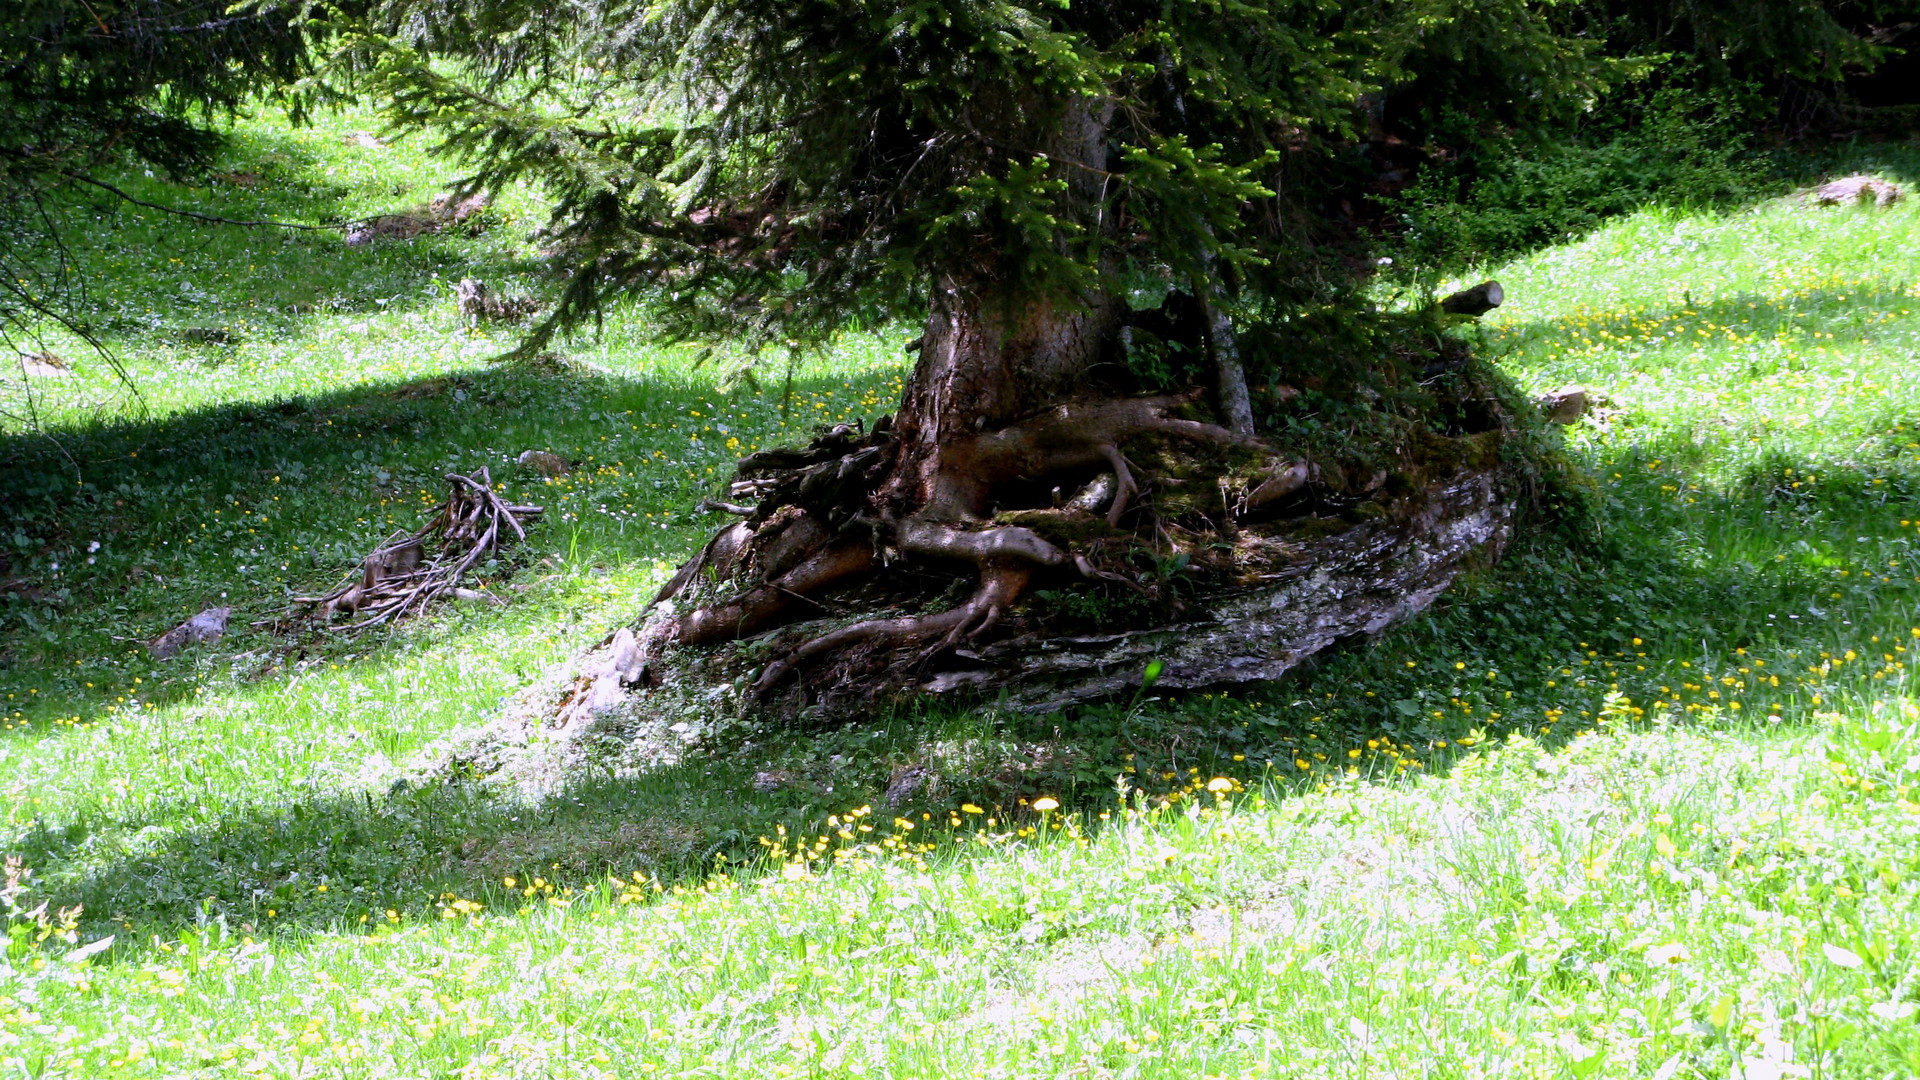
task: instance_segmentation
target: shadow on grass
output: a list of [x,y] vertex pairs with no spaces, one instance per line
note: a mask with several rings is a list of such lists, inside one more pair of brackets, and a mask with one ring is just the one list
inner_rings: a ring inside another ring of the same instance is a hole
[[[715,853],[740,854],[763,823],[805,811],[788,798],[733,797],[749,779],[726,763],[700,762],[665,768],[640,779],[590,781],[537,808],[504,799],[477,785],[434,783],[384,792],[305,798],[174,834],[164,842],[104,864],[87,865],[85,853],[95,835],[87,821],[30,833],[18,852],[63,903],[84,903],[88,921],[98,932],[171,935],[210,918],[224,920],[231,929],[258,934],[289,929],[349,928],[392,909],[420,916],[446,893],[507,905],[514,899],[503,878],[540,876],[577,884],[614,868],[677,881],[713,867]],[[161,817],[192,813],[190,806],[160,810]]]
[[[139,644],[208,606],[234,607],[222,654],[274,646],[276,640],[248,624],[285,611],[290,597],[325,592],[394,530],[417,528],[445,496],[445,474],[488,467],[509,497],[547,508],[529,539],[527,558],[562,565],[627,566],[679,559],[715,525],[693,508],[726,477],[744,448],[797,438],[807,427],[796,417],[784,428],[778,404],[674,377],[624,378],[495,367],[383,386],[363,386],[319,396],[223,406],[67,433],[58,446],[33,435],[0,436],[0,518],[9,524],[0,543],[0,683],[47,711],[86,716],[142,678],[141,698],[158,704],[192,691],[192,655],[157,665]],[[793,384],[797,399],[850,401],[877,392],[884,375],[803,374]],[[550,450],[576,463],[571,474],[554,479],[516,463],[526,449]]]
[[[1573,524],[1580,537],[1539,527],[1499,566],[1463,582],[1435,611],[1368,646],[1335,654],[1296,680],[1252,690],[1094,705],[1070,715],[1016,716],[940,704],[879,714],[870,722],[811,732],[747,724],[719,725],[675,764],[578,780],[560,796],[532,807],[483,784],[454,780],[378,793],[308,796],[141,841],[146,826],[176,817],[40,827],[21,851],[60,903],[84,903],[95,931],[169,935],[211,918],[248,931],[350,928],[392,910],[427,916],[449,894],[510,911],[531,875],[581,888],[610,872],[650,875],[668,885],[758,857],[760,839],[784,825],[794,835],[821,833],[825,816],[872,804],[883,821],[900,812],[936,835],[962,801],[978,802],[1004,826],[1029,818],[1022,803],[1045,793],[1089,811],[1112,805],[1116,777],[1138,796],[1192,800],[1215,775],[1295,792],[1351,768],[1365,775],[1444,773],[1462,749],[1518,734],[1552,744],[1604,723],[1644,723],[1654,702],[1675,722],[1722,723],[1741,715],[1805,722],[1822,699],[1887,692],[1892,684],[1865,669],[1818,671],[1822,656],[1908,640],[1915,590],[1912,534],[1895,516],[1920,493],[1920,465],[1909,459],[1874,467],[1798,462],[1795,476],[1817,467],[1825,479],[1809,492],[1763,466],[1722,495],[1673,470],[1619,468],[1627,479],[1599,489],[1594,519]],[[924,774],[903,806],[887,807],[882,794],[912,767]],[[94,854],[109,831],[129,847],[104,860]],[[1656,461],[1677,446],[1638,448],[1633,460]]]
[[[1705,197],[1693,183],[1671,180],[1660,190],[1622,198],[1622,191],[1644,190],[1638,175],[1621,176],[1625,188],[1612,184],[1591,185],[1594,178],[1577,164],[1593,150],[1575,151],[1564,179],[1573,181],[1573,190],[1558,192],[1556,199],[1533,205],[1494,205],[1448,199],[1450,208],[1464,215],[1466,221],[1449,221],[1443,216],[1425,224],[1442,237],[1462,228],[1478,242],[1475,249],[1459,251],[1449,263],[1449,273],[1524,259],[1548,249],[1579,243],[1617,221],[1649,207],[1726,218],[1784,199],[1833,179],[1863,173],[1888,177],[1912,192],[1920,183],[1920,148],[1904,142],[1860,139],[1832,146],[1798,145],[1772,149],[1757,158],[1741,155],[1757,169],[1733,189],[1715,197]],[[1544,165],[1549,186],[1562,169],[1535,159],[1531,165]],[[1723,182],[1710,172],[1702,181],[1716,187]],[[1480,234],[1470,223],[1478,219]],[[1434,242],[1431,236],[1415,244]]]

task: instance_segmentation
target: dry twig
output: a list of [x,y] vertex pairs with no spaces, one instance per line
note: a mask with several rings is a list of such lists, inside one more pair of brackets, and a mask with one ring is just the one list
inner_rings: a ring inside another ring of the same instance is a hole
[[329,620],[342,612],[354,618],[340,629],[351,632],[421,613],[436,599],[455,593],[465,574],[505,544],[507,532],[518,541],[525,541],[525,525],[543,512],[542,507],[508,504],[492,490],[490,472],[484,467],[471,475],[447,474],[449,499],[424,527],[411,534],[398,532],[363,560],[360,576],[323,596],[296,598],[295,603],[309,606],[309,612]]

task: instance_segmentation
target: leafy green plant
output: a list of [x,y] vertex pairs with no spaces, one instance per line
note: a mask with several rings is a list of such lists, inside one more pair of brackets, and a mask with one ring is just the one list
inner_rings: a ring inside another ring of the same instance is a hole
[[1755,107],[1744,88],[1704,89],[1682,76],[1615,92],[1568,139],[1539,143],[1480,133],[1473,118],[1454,112],[1443,121],[1455,143],[1470,147],[1459,159],[1424,167],[1417,181],[1390,200],[1405,234],[1407,261],[1398,275],[1446,273],[1471,265],[1483,265],[1545,245],[1583,236],[1605,221],[1654,204],[1699,208],[1726,207],[1780,190],[1767,156],[1752,147]]

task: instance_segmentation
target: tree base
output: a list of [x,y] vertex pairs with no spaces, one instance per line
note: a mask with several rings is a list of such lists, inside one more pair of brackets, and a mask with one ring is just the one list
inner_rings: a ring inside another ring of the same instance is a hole
[[[998,707],[1042,713],[1135,691],[1149,663],[1160,661],[1159,688],[1194,690],[1279,679],[1330,648],[1367,639],[1426,609],[1466,569],[1498,560],[1513,534],[1522,484],[1498,455],[1494,432],[1464,442],[1458,463],[1425,485],[1388,500],[1362,502],[1359,522],[1313,513],[1237,528],[1209,586],[1203,585],[1123,629],[1098,633],[1099,614],[1066,628],[1039,610],[1045,596],[1001,616],[993,640],[963,645],[928,639],[981,614],[980,594],[930,614],[951,592],[921,603],[869,589],[832,598],[849,615],[801,621],[742,641],[679,650],[684,656],[650,667],[645,694],[655,699],[696,697],[714,708],[810,723],[833,723],[871,713],[875,706],[924,694],[995,701]],[[927,626],[911,639],[847,640],[848,630]],[[772,667],[811,648],[833,655],[815,666]],[[875,621],[875,609],[888,604],[921,610]]]
[[1202,598],[1191,606],[1200,617],[1155,628],[1116,633],[1051,637],[1032,632],[982,648],[969,664],[936,674],[919,685],[932,693],[972,692],[1018,711],[1048,712],[1137,690],[1149,662],[1161,663],[1155,686],[1172,690],[1197,690],[1280,679],[1329,648],[1368,639],[1428,608],[1464,569],[1498,559],[1513,534],[1516,505],[1512,478],[1496,467],[1463,469],[1425,494],[1423,509],[1404,520],[1367,522],[1325,537],[1287,545],[1267,584]]
[[[952,627],[972,624],[991,585],[960,597],[960,578],[936,579],[914,596],[897,580],[871,580],[814,601],[834,615],[797,622],[742,639],[642,653],[652,631],[684,615],[669,604],[656,607],[637,630],[625,629],[521,699],[505,727],[562,745],[577,739],[620,745],[644,728],[673,745],[662,732],[682,721],[704,730],[716,718],[747,714],[771,722],[832,725],[923,694],[959,701],[993,700],[998,708],[1044,713],[1137,691],[1149,663],[1159,661],[1158,689],[1196,690],[1279,679],[1333,648],[1366,640],[1428,608],[1466,569],[1491,563],[1503,553],[1515,530],[1524,484],[1500,453],[1500,430],[1453,438],[1429,437],[1424,466],[1335,513],[1303,490],[1294,514],[1238,528],[1217,543],[1209,584],[1143,612],[1136,606],[1124,628],[1101,630],[1104,612],[1074,620],[1046,608],[1060,593],[1036,593],[995,620],[990,639],[956,646],[944,637]],[[815,664],[791,660],[812,645],[823,658]],[[1102,586],[1109,599],[1132,600],[1127,588]],[[875,629],[926,628],[925,634],[873,633]],[[769,686],[767,672],[785,661],[790,666]]]
[[499,723],[452,754],[463,769],[516,774],[520,786],[538,789],[590,762],[600,769],[638,767],[638,756],[669,752],[733,716],[778,724],[835,724],[926,695],[1042,714],[1138,691],[1153,664],[1157,689],[1196,690],[1280,679],[1330,649],[1368,639],[1428,608],[1464,570],[1496,561],[1510,541],[1531,485],[1530,463],[1514,444],[1524,431],[1491,372],[1454,368],[1427,381],[1428,408],[1391,414],[1368,440],[1288,453],[1187,417],[1190,396],[1079,402],[949,449],[963,466],[936,478],[936,498],[892,517],[881,494],[900,459],[885,427],[829,431],[808,448],[764,452],[743,461],[734,496],[756,504],[709,506],[737,516],[661,592],[642,619],[526,692]]

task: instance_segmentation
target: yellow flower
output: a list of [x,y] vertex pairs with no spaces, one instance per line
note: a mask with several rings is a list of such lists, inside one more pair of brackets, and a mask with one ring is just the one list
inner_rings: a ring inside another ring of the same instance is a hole
[[980,807],[971,803],[963,803],[961,809],[965,814],[976,815],[983,814],[985,811]]
[[1035,811],[1042,812],[1046,812],[1054,810],[1058,808],[1059,804],[1057,800],[1051,797],[1042,797],[1033,801],[1032,806]]
[[1224,777],[1214,777],[1205,785],[1208,791],[1216,793],[1223,793],[1231,791],[1234,783],[1229,779]]

